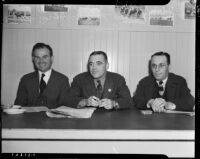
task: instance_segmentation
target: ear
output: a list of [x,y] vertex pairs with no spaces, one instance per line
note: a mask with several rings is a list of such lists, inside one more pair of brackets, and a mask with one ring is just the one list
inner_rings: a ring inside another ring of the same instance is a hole
[[169,72],[171,72],[172,67],[170,63],[169,66]]
[[51,56],[51,60],[53,64],[54,58],[54,56]]
[[109,68],[109,63],[107,62],[106,66],[106,70],[110,69]]

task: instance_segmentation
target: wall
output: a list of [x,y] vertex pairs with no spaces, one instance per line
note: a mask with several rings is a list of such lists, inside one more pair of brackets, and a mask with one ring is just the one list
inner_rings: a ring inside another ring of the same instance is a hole
[[[7,11],[7,6],[4,5],[2,48],[1,93],[1,104],[8,105],[13,104],[15,98],[18,85],[21,77],[25,74],[33,71],[33,66],[31,60],[31,54],[32,46],[37,42],[45,42],[52,46],[54,53],[54,59],[53,68],[68,76],[70,83],[76,74],[86,70],[86,65],[89,54],[95,50],[102,50],[107,52],[110,65],[109,71],[113,71],[122,74],[125,78],[132,95],[135,90],[139,80],[148,74],[148,61],[153,53],[157,51],[166,51],[170,53],[171,57],[172,70],[170,71],[185,77],[192,94],[195,95],[195,20],[185,20],[181,17],[183,0],[172,0],[166,7],[171,7],[174,13],[174,27],[164,26],[150,26],[148,23],[148,13],[146,16],[147,20],[146,24],[140,24],[130,23],[132,24],[123,23],[117,18],[114,9],[114,5],[107,5],[103,6],[99,5],[86,6],[74,5],[69,5],[69,9],[67,13],[43,13],[41,9],[41,5],[31,5],[31,12],[32,20],[31,24],[10,24],[6,23]],[[77,11],[79,7],[94,7],[100,9],[101,13],[101,22],[100,26],[81,26],[77,25]],[[150,10],[157,9],[162,9],[166,6],[146,6],[147,14]],[[47,21],[50,16],[51,20]]]

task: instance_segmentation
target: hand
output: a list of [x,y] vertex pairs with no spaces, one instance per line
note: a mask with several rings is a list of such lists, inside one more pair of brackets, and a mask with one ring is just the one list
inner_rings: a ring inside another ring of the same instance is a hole
[[99,98],[95,97],[96,96],[92,96],[88,98],[87,101],[87,106],[89,106],[98,107],[99,105]]
[[166,102],[165,109],[170,110],[174,110],[176,107],[174,103],[170,102]]
[[99,102],[99,107],[104,107],[106,109],[113,109],[114,107],[114,101],[113,101],[110,99],[104,98],[106,99],[101,99]]
[[147,108],[151,108],[152,102],[153,104],[154,99],[150,99],[147,103],[147,105],[146,103]]
[[165,110],[165,108],[164,108],[166,104],[166,101],[162,98],[157,98],[152,102],[151,107],[154,112],[164,112]]

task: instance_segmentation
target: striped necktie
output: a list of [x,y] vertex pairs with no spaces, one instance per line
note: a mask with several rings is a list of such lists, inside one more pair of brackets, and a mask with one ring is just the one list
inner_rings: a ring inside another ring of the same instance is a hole
[[44,78],[45,74],[42,74],[40,82],[40,93],[41,95],[46,87],[46,84],[43,78]]
[[101,99],[103,91],[102,84],[101,86],[101,81],[99,80],[97,80],[97,96],[100,100]]

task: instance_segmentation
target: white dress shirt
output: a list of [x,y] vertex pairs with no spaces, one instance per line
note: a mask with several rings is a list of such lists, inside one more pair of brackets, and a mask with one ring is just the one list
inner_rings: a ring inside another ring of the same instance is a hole
[[45,74],[44,78],[43,78],[46,84],[47,84],[51,74],[52,70],[53,69],[49,69],[49,70],[43,73],[44,72],[39,71],[39,82],[40,82],[42,74]]

